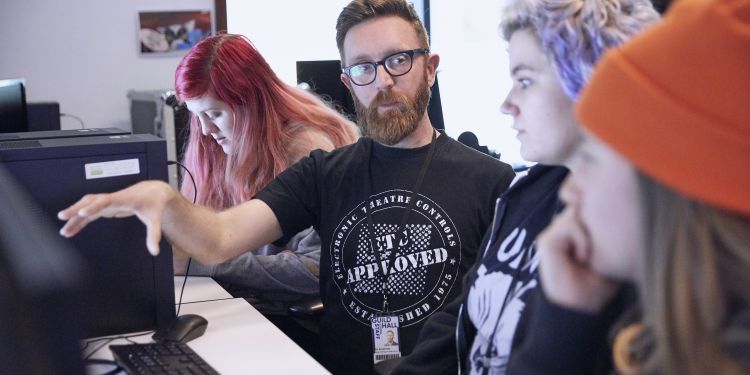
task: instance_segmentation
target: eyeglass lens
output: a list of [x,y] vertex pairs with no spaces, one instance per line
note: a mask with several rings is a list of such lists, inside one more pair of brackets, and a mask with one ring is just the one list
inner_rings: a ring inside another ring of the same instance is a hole
[[[391,76],[399,76],[408,73],[412,66],[412,58],[407,52],[403,52],[387,57],[383,63],[385,69]],[[353,82],[359,85],[367,85],[375,80],[377,73],[377,67],[376,63],[363,63],[350,67],[349,74]]]

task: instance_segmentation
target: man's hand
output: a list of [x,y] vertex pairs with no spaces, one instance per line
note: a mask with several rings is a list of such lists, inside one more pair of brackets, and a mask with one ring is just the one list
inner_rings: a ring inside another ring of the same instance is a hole
[[175,275],[185,275],[187,271],[187,264],[190,258],[190,256],[182,251],[176,247],[172,247],[173,261],[173,269]]
[[67,221],[61,229],[60,234],[66,237],[71,237],[75,235],[91,222],[102,217],[109,218],[119,218],[135,215],[147,226],[147,235],[146,244],[149,251],[152,255],[158,255],[161,236],[161,226],[165,208],[168,202],[179,194],[166,183],[159,181],[145,181],[122,190],[109,194],[88,194],[71,206],[59,212],[57,217],[61,220]]
[[601,311],[604,307],[614,296],[619,288],[619,284],[597,273],[591,267],[591,243],[586,229],[579,220],[576,209],[569,205],[562,213],[555,218],[550,226],[541,233],[537,241],[537,246],[540,258],[540,279],[545,294],[550,301],[564,307],[589,313],[596,313]]

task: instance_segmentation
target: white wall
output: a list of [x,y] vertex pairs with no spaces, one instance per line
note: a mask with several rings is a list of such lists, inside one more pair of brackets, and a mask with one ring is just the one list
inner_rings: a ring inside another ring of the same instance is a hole
[[[27,81],[27,101],[58,101],[62,112],[73,114],[83,119],[87,127],[118,127],[130,130],[129,103],[126,94],[129,89],[146,90],[173,88],[174,70],[181,57],[139,57],[136,27],[137,10],[162,10],[213,9],[213,0],[133,0],[129,1],[91,0],[3,0],[0,9],[0,79],[22,77]],[[62,117],[62,129],[72,129],[80,126],[74,119]]]
[[511,129],[512,117],[500,113],[500,106],[512,85],[508,64],[507,44],[500,35],[498,29],[503,2],[499,0],[431,0],[431,38],[433,51],[442,55],[439,70],[441,97],[446,129],[449,134],[456,137],[466,130],[476,134],[481,145],[485,145],[501,154],[501,159],[512,164],[526,164],[520,156],[520,144],[515,136],[516,132]]
[[[339,56],[335,39],[335,26],[337,18],[343,8],[351,0],[325,0],[319,1],[303,0],[266,1],[227,0],[227,24],[229,32],[246,35],[266,59],[280,78],[290,84],[296,84],[296,61],[313,60],[338,60]],[[418,11],[422,11],[422,0],[412,1]]]
[[[502,0],[431,0],[432,50],[442,56],[439,70],[441,97],[447,133],[455,138],[465,131],[472,131],[477,135],[481,144],[501,153],[501,159],[510,163],[523,163],[519,151],[520,146],[511,127],[512,119],[500,113],[499,108],[512,83],[508,71],[507,47],[497,32]],[[264,2],[241,0],[227,0],[228,31],[248,36],[282,79],[291,84],[296,84],[295,62],[299,60],[323,60],[339,58],[335,43],[335,23],[339,13],[350,0],[325,0],[321,1],[295,0]],[[412,1],[418,11],[423,12],[423,1]],[[277,14],[285,14],[282,19]]]
[[328,0],[318,1],[302,0],[268,1],[227,0],[227,26],[229,32],[246,35],[266,59],[280,78],[289,84],[296,85],[296,61],[313,60],[339,60],[335,39],[335,22],[341,10],[350,0]]

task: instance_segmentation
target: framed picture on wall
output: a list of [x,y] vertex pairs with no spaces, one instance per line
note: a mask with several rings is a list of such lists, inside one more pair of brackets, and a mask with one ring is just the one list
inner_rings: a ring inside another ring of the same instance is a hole
[[183,54],[198,42],[214,32],[212,15],[210,10],[186,10],[182,11],[138,11],[138,34],[139,51],[142,56],[180,55]]

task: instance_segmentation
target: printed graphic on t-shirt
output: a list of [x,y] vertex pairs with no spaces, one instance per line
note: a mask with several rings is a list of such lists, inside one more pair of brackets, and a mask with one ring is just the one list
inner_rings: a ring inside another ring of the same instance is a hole
[[[389,313],[398,317],[401,327],[407,327],[423,320],[443,305],[456,279],[459,268],[461,243],[456,227],[444,210],[428,198],[421,195],[415,197],[415,204],[404,227],[398,228],[404,214],[410,205],[411,193],[404,190],[391,190],[379,194],[360,204],[343,218],[335,230],[330,247],[334,280],[342,295],[342,303],[351,317],[370,327],[372,315],[383,312],[384,288],[384,276],[389,281]],[[375,234],[371,237],[367,217],[368,209],[371,213]],[[370,237],[374,238],[373,246],[370,245]]]
[[[505,374],[514,335],[526,303],[523,298],[526,292],[536,287],[537,281],[534,275],[537,269],[538,263],[534,245],[526,243],[526,229],[515,228],[501,243],[496,256],[487,256],[477,271],[477,277],[469,293],[467,304],[468,315],[478,330],[469,354],[470,374]],[[530,246],[528,260],[522,265],[523,255],[527,246]],[[511,286],[513,279],[517,275],[519,280]]]

